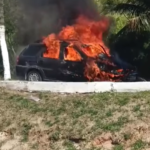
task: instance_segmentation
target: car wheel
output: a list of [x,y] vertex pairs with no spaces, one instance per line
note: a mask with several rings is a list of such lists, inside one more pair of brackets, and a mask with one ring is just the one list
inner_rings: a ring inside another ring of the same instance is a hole
[[28,72],[27,76],[27,80],[30,81],[42,81],[42,78],[39,72],[37,71],[31,71],[29,72]]

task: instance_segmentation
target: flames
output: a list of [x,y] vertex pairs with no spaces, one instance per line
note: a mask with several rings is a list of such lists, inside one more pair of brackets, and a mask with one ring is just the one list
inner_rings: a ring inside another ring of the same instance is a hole
[[[59,41],[67,41],[69,44],[66,48],[64,59],[66,60],[75,61],[82,61],[82,57],[80,55],[76,50],[75,52],[74,46],[76,46],[84,53],[90,58],[86,60],[86,64],[84,70],[84,76],[90,81],[112,81],[116,80],[115,77],[120,77],[123,75],[113,75],[115,74],[109,72],[103,71],[99,68],[96,62],[97,60],[100,61],[97,56],[102,53],[106,55],[107,55],[108,59],[110,57],[110,53],[109,49],[105,45],[103,41],[103,33],[107,30],[109,25],[109,20],[108,22],[107,18],[103,18],[99,21],[95,21],[88,19],[83,16],[79,16],[73,25],[64,27],[62,29],[58,34],[51,34],[43,39],[43,43],[47,46],[47,50],[43,55],[43,57],[47,57],[57,59],[59,59],[60,46],[61,42]],[[113,62],[109,61],[111,62],[103,62],[105,63],[109,63],[113,66],[114,66]]]

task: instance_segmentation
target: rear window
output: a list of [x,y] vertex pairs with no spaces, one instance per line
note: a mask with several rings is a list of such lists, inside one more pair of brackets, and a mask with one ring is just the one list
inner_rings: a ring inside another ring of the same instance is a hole
[[22,53],[23,56],[34,56],[38,54],[36,53],[40,53],[39,52],[44,50],[45,49],[44,45],[40,45],[38,44],[36,45],[30,45],[24,49],[24,51]]

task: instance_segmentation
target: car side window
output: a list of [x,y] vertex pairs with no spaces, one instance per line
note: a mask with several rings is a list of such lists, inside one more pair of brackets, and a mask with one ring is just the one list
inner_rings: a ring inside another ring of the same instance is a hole
[[43,58],[58,59],[59,59],[59,50],[57,49],[53,49],[49,50],[46,50],[42,55]]
[[64,60],[73,61],[81,61],[82,60],[82,56],[72,47],[67,47],[66,49],[65,47],[64,54]]
[[34,56],[39,53],[42,49],[43,46],[41,45],[28,45],[30,46],[26,47],[22,53],[23,56]]
[[42,57],[46,58],[55,59],[59,59],[60,47],[60,43],[58,42],[56,42],[50,45],[49,46],[44,52],[42,55]]

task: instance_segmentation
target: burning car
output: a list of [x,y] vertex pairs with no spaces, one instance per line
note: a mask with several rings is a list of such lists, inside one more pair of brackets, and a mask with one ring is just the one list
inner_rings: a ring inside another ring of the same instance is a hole
[[40,41],[34,43],[25,48],[20,54],[17,60],[16,71],[17,76],[23,79],[30,81],[74,81],[72,82],[81,81],[140,81],[144,81],[144,79],[140,78],[137,73],[134,67],[128,66],[120,68],[115,61],[115,57],[110,54],[110,50],[106,47],[102,39],[103,34],[106,30],[108,25],[107,19],[103,19],[99,21],[90,20],[84,16],[80,16],[76,21],[75,24],[64,27],[58,34],[50,34],[49,36],[45,37]]

